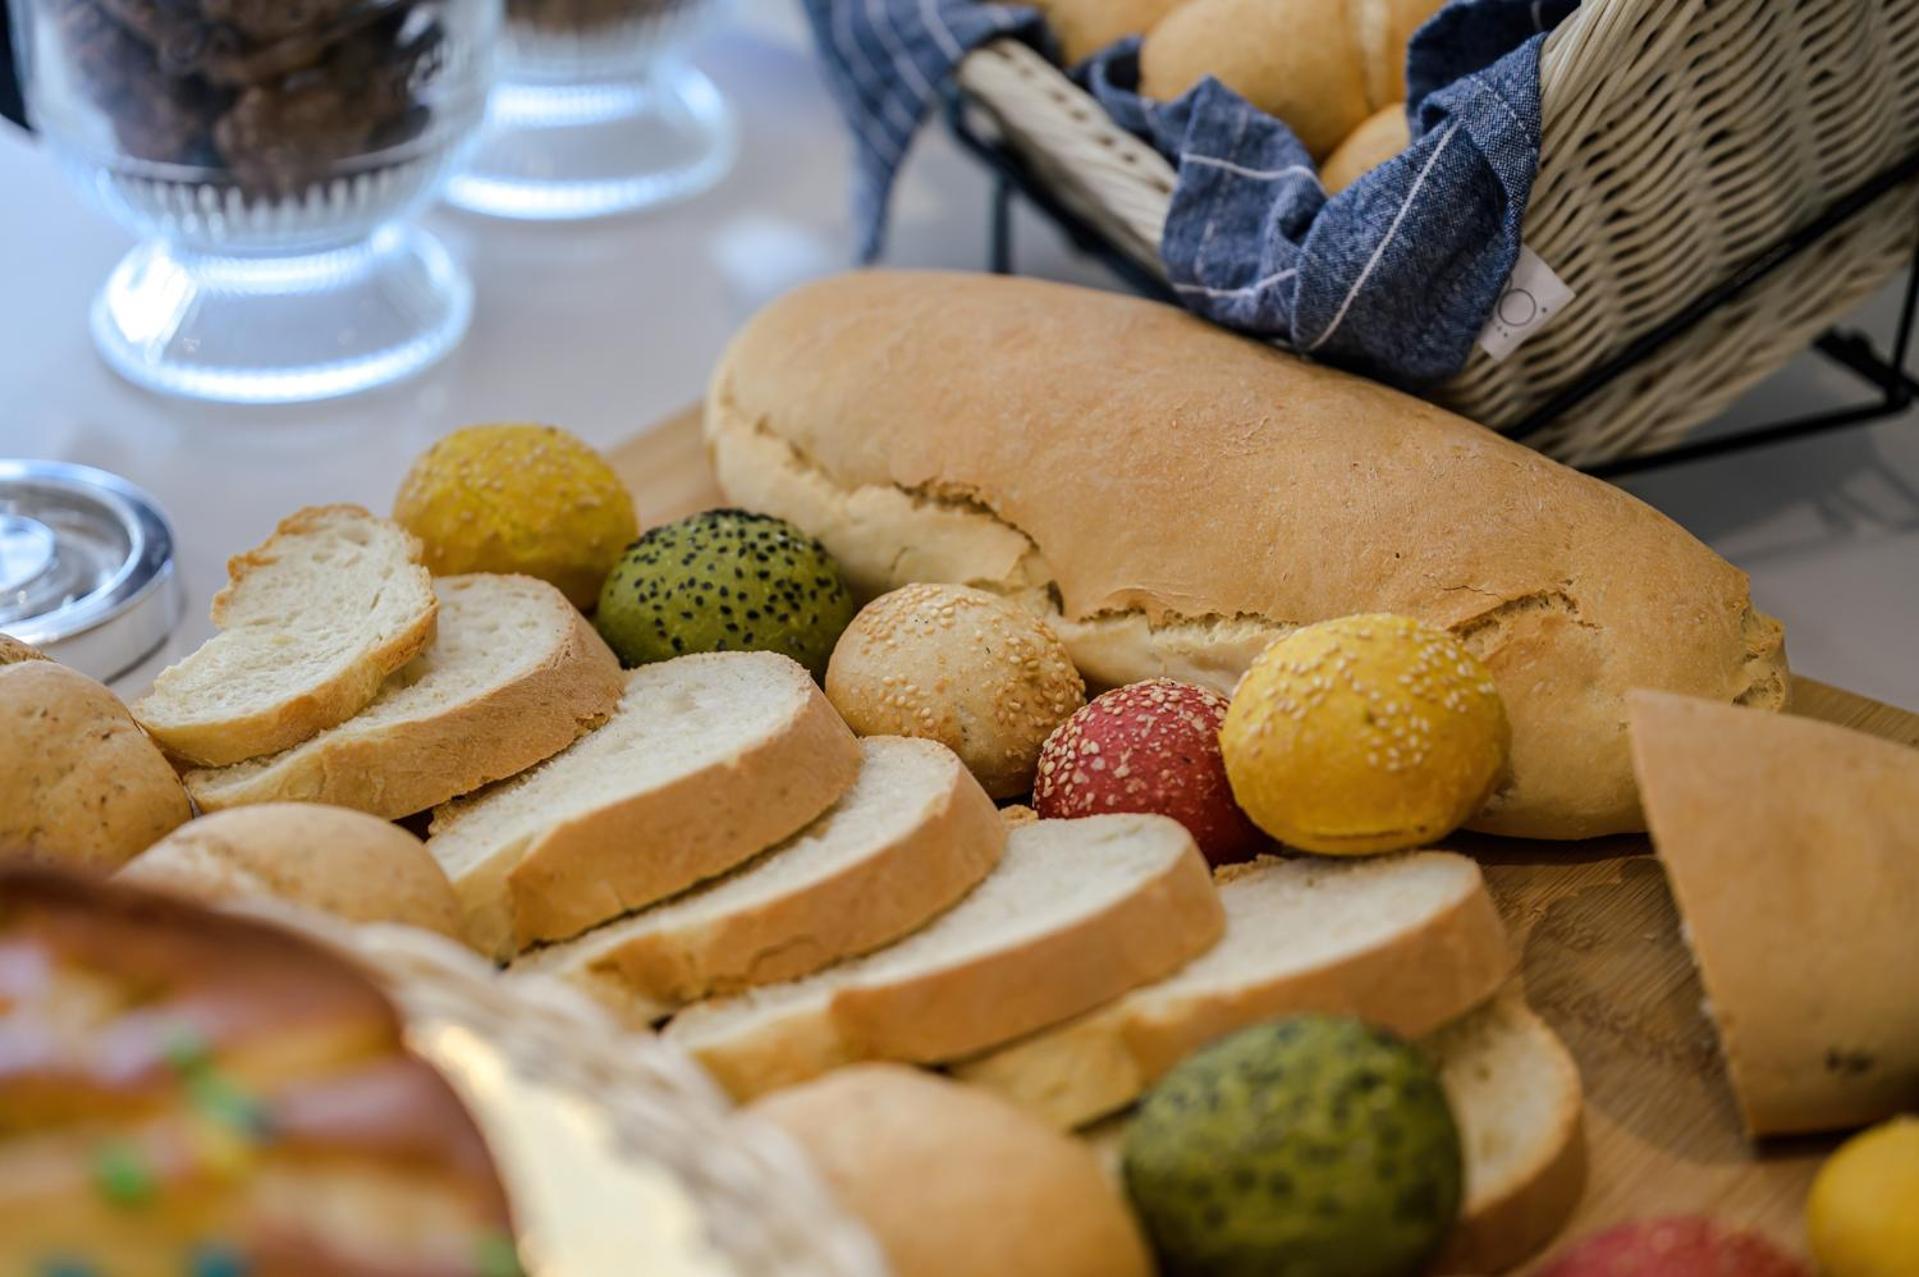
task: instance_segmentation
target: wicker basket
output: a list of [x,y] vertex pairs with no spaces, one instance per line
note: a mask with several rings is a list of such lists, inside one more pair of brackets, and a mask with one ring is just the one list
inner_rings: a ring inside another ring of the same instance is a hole
[[[1825,210],[1834,200],[1919,149],[1919,0],[1587,0],[1548,37],[1540,64],[1544,143],[1523,239],[1577,292],[1577,300],[1500,364],[1476,349],[1464,370],[1430,396],[1475,420],[1509,431],[1537,408]],[[1587,465],[1668,446],[1806,346],[1815,334],[1911,260],[1919,227],[1919,192],[1909,183],[1891,193],[1525,441],[1565,461]],[[1163,278],[1158,248],[1174,182],[1173,168],[1155,150],[1114,125],[1093,99],[1026,46],[1003,40],[976,51],[960,66],[960,90],[993,120],[1004,141],[1056,199],[1141,266]]]
[[641,1271],[658,1277],[884,1277],[885,1267],[873,1240],[835,1205],[795,1144],[772,1126],[735,1112],[692,1059],[654,1035],[622,1031],[580,993],[557,979],[503,978],[473,954],[438,936],[402,926],[352,926],[276,903],[242,905],[242,911],[302,930],[353,955],[371,968],[406,1015],[410,1047],[436,1065],[468,1102],[492,1146],[514,1205],[522,1252],[533,1277],[573,1277]]

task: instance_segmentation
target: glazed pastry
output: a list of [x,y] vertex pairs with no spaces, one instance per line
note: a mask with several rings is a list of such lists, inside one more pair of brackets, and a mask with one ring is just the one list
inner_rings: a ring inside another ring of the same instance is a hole
[[399,1016],[370,978],[314,942],[261,922],[217,914],[175,898],[38,871],[0,872],[0,1271],[151,1277],[242,1273],[272,1277],[319,1272],[387,1277],[500,1277],[519,1272],[506,1200],[480,1132],[446,1081],[403,1047]]

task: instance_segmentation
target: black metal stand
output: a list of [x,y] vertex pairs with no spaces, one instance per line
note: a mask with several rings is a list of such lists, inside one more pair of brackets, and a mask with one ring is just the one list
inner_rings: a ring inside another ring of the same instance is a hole
[[[1698,461],[1857,426],[1897,415],[1919,402],[1919,384],[1909,363],[1919,300],[1919,245],[1917,241],[1890,354],[1882,357],[1867,334],[1834,327],[1815,339],[1812,348],[1877,391],[1876,397],[1860,404],[1592,466],[1590,473],[1612,478]],[[1844,195],[1815,220],[1778,243],[1666,321],[1558,393],[1504,433],[1526,437],[1574,408],[1814,245],[1852,221],[1867,208],[1919,174],[1918,152]],[[1014,273],[1012,200],[1016,191],[1057,226],[1077,250],[1096,259],[1137,293],[1163,301],[1176,300],[1166,284],[1118,249],[1037,180],[1013,150],[974,128],[965,103],[955,95],[947,99],[948,128],[960,145],[990,170],[993,178],[988,259],[994,273]]]

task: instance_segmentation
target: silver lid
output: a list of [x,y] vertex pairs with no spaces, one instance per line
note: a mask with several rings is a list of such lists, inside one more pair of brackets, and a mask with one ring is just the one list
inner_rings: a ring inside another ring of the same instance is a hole
[[35,646],[49,656],[108,683],[149,657],[171,633],[182,610],[172,530],[153,497],[116,475],[89,467],[58,462],[0,460],[0,631]]

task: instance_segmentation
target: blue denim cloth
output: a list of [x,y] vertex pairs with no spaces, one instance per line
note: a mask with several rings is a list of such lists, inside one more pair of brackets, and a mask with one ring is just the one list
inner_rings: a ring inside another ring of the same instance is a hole
[[[1154,103],[1136,94],[1138,40],[1121,41],[1079,68],[1076,75],[1121,125],[1149,141],[1175,165],[1178,176],[1160,252],[1173,288],[1187,308],[1212,320],[1398,385],[1414,388],[1444,379],[1462,368],[1517,259],[1522,220],[1539,156],[1538,57],[1545,35],[1579,0],[1453,0],[1415,35],[1407,58],[1411,147],[1329,198],[1307,153],[1289,129],[1210,77],[1172,103]],[[854,131],[857,153],[855,209],[869,260],[882,246],[887,195],[908,146],[948,74],[970,48],[1008,34],[1047,48],[1044,26],[1034,11],[978,0],[804,0],[832,88]]]

